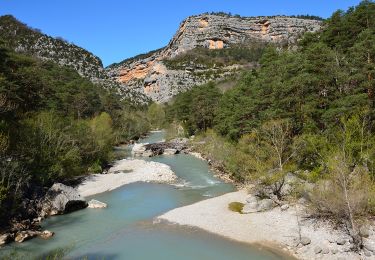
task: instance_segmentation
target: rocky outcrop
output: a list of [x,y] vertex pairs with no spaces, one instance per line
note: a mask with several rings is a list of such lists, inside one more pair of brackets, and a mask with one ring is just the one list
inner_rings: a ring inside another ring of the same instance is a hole
[[221,49],[233,45],[253,41],[262,42],[294,44],[301,35],[307,31],[317,31],[320,27],[321,22],[314,20],[301,19],[292,17],[281,16],[271,17],[240,17],[202,14],[204,15],[193,16],[188,18],[182,22],[179,29],[167,47],[161,53],[162,56],[172,58],[182,53],[197,47],[203,47],[211,49]]
[[270,199],[266,199],[258,200],[255,196],[251,196],[246,200],[247,202],[244,206],[242,210],[243,215],[244,214],[248,214],[251,213],[267,211],[272,209],[274,205],[274,202]]
[[195,85],[199,85],[212,80],[219,80],[236,73],[238,66],[226,66],[219,68],[211,68],[199,67],[193,62],[181,68],[175,69],[167,67],[164,61],[178,56],[199,47],[213,50],[227,48],[234,45],[247,44],[252,42],[263,43],[272,43],[292,46],[303,33],[307,31],[312,32],[319,30],[321,23],[320,21],[281,16],[271,17],[250,17],[246,18],[242,17],[204,14],[190,17],[183,21],[175,35],[166,47],[148,55],[144,55],[136,59],[132,59],[126,60],[118,64],[114,64],[108,67],[109,75],[123,84],[126,88],[141,91],[155,101],[160,102],[166,102],[172,97],[178,93],[190,88]]
[[60,183],[55,183],[47,192],[44,198],[41,203],[42,203],[41,209],[41,216],[43,217],[67,213],[87,207],[88,205],[84,198],[79,194],[77,190],[73,188]]
[[141,143],[137,143],[133,145],[132,152],[131,152],[133,156],[140,157],[151,157],[153,155],[151,151],[150,150],[146,151],[146,145],[148,144]]
[[134,156],[145,157],[150,157],[160,155],[172,155],[187,152],[188,144],[187,146],[188,139],[186,138],[178,138],[171,140],[168,142],[162,142],[147,144],[149,143],[143,144],[144,143],[136,144],[134,145],[132,149],[132,153]]
[[29,240],[37,236],[40,233],[37,231],[33,231],[30,230],[26,231],[21,231],[16,234],[14,241],[20,243],[24,242],[25,241]]
[[13,236],[11,234],[7,233],[6,234],[0,235],[0,247],[12,241],[13,240]]
[[52,235],[53,237],[55,233],[51,231],[47,230],[42,231],[39,235],[40,237],[44,239],[48,239],[52,237]]
[[14,241],[20,243],[29,240],[38,236],[44,239],[48,239],[52,237],[54,234],[55,233],[47,230],[42,231],[28,230],[24,230],[26,231],[21,231],[17,232],[14,238]]

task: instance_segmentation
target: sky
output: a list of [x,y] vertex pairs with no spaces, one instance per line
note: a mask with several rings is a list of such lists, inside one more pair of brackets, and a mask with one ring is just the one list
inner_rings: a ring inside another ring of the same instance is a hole
[[345,10],[349,7],[357,5],[360,1],[349,0],[244,0],[123,0],[0,0],[0,15],[11,14],[24,23],[45,33],[55,37],[59,36],[75,44],[88,50],[101,58],[105,66],[139,54],[163,47],[170,41],[182,20],[189,16],[212,11],[217,12],[222,11],[243,16],[288,15],[309,14],[326,18],[339,8]]

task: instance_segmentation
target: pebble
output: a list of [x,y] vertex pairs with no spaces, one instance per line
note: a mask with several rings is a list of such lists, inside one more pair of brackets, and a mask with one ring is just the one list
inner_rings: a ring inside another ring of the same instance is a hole
[[311,243],[311,239],[307,237],[301,237],[300,243],[304,246],[309,245]]
[[346,243],[346,239],[345,239],[341,237],[339,238],[337,238],[336,243],[339,245],[344,245]]
[[285,204],[281,206],[281,210],[284,211],[288,209],[289,207],[289,205],[287,204]]
[[322,249],[322,253],[325,254],[329,254],[330,251],[328,247],[323,247]]
[[321,248],[318,246],[317,245],[314,249],[314,253],[317,254],[321,253],[322,252],[322,248]]

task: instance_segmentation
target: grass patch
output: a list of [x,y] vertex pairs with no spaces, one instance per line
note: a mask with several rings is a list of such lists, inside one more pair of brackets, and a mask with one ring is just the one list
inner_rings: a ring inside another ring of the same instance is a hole
[[229,210],[230,210],[234,212],[242,213],[242,210],[244,206],[244,204],[239,202],[231,202],[231,204],[230,202],[228,206]]

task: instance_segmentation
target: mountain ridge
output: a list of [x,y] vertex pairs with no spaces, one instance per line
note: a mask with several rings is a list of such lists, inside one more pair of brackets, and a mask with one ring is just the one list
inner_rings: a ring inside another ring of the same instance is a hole
[[[218,51],[239,45],[272,44],[289,47],[293,46],[304,32],[314,32],[321,28],[322,22],[318,20],[284,16],[273,16],[243,17],[213,14],[202,14],[200,15],[190,16],[181,22],[179,28],[166,47],[113,64],[106,68],[110,76],[127,88],[142,92],[155,101],[161,103],[167,102],[175,95],[182,91],[189,89],[193,86],[203,84],[209,81],[221,80],[228,76],[236,74],[235,70],[240,70],[240,67],[222,66],[219,70],[215,68],[205,68],[194,66],[194,62],[178,69],[172,69],[168,67],[165,61],[173,59],[199,48]],[[196,71],[203,75],[208,77],[196,76]]]
[[96,84],[98,84],[105,88],[110,88],[114,89],[124,98],[131,100],[137,104],[143,104],[149,102],[149,99],[143,94],[138,91],[133,91],[123,87],[120,83],[115,81],[109,77],[100,58],[89,51],[65,40],[59,37],[55,38],[44,33],[21,22],[11,15],[0,16],[0,39],[2,39],[7,47],[21,53],[33,56],[39,59],[56,63],[61,66],[66,66],[71,68],[78,72],[83,77]]

